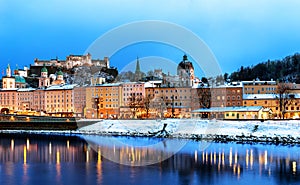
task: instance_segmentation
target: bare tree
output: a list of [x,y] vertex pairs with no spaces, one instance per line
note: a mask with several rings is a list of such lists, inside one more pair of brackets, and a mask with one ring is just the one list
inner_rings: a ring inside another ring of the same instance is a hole
[[144,103],[144,108],[146,112],[146,117],[149,118],[149,111],[151,107],[151,103],[152,99],[149,94],[146,98],[145,96],[143,103]]
[[144,108],[144,99],[142,95],[138,95],[134,93],[133,92],[130,98],[130,100],[128,104],[128,105],[131,111],[134,118],[136,118],[136,113],[140,111]]
[[211,106],[211,92],[210,88],[200,87],[202,88],[197,88],[197,94],[200,107],[201,108],[210,108]]
[[293,93],[291,93],[291,84],[283,83],[279,83],[277,89],[277,98],[279,102],[279,108],[281,115],[280,117],[283,119],[285,119],[285,115],[287,110],[287,106],[291,105],[292,104],[295,97]]

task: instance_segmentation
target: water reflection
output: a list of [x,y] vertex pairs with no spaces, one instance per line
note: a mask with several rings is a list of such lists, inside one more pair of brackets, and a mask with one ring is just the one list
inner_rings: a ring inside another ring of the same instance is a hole
[[[126,145],[110,144],[106,142],[111,137],[92,136],[94,142],[82,140],[80,137],[72,136],[63,136],[17,135],[1,134],[0,145],[0,184],[15,184],[20,181],[24,184],[39,184],[36,182],[48,182],[44,184],[88,183],[99,184],[118,184],[122,183],[127,184],[149,184],[169,182],[176,184],[226,184],[239,183],[243,184],[251,182],[253,184],[267,183],[270,184],[296,184],[300,183],[299,172],[300,152],[299,147],[295,146],[280,146],[256,144],[214,143],[203,152],[199,146],[199,142],[189,142],[180,152],[163,161],[165,153],[169,154],[173,152],[171,146],[181,141],[175,139],[170,142],[164,142],[158,139],[116,137],[126,143]],[[145,160],[161,160],[158,163],[146,166],[136,166],[136,164],[143,164]],[[132,166],[126,166],[107,160],[108,153],[113,161],[119,161],[124,164],[132,163]],[[149,143],[149,146],[154,146],[153,142],[163,142],[155,147],[146,147],[145,144]]]

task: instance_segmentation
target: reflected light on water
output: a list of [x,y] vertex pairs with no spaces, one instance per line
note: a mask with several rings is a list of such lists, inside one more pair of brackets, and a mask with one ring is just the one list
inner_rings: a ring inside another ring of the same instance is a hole
[[89,152],[90,151],[86,150],[86,161],[88,164],[89,160]]
[[247,148],[246,153],[245,159],[246,161],[246,168],[248,168],[249,162],[249,150]]
[[265,150],[264,155],[264,161],[265,169],[267,169],[268,161],[268,154],[267,150]]
[[229,157],[229,165],[231,168],[232,164],[232,147],[230,148]]
[[11,139],[11,149],[13,152],[14,148],[14,139]]
[[49,153],[51,156],[52,152],[52,145],[50,141],[49,143]]
[[253,169],[254,158],[253,155],[253,151],[251,148],[250,153],[250,169]]
[[56,153],[56,164],[60,164],[60,152],[58,150]]
[[297,170],[297,163],[298,162],[294,161],[292,163],[292,170],[293,174],[296,174]]
[[26,144],[27,150],[31,149],[30,148],[30,142],[28,138],[27,137]]
[[[1,185],[3,177],[12,174],[11,177],[18,175],[16,172],[20,171],[18,180],[24,184],[31,184],[34,174],[40,169],[44,169],[44,178],[48,178],[51,173],[55,184],[68,184],[65,179],[70,177],[65,176],[66,173],[73,173],[71,178],[80,178],[75,175],[79,173],[84,173],[88,178],[81,180],[85,182],[92,182],[93,178],[93,184],[107,184],[107,179],[111,180],[111,174],[125,175],[130,180],[123,183],[129,184],[135,182],[142,182],[135,180],[145,178],[153,183],[151,184],[162,184],[153,182],[167,178],[174,180],[174,184],[180,184],[179,179],[190,179],[195,177],[202,180],[195,180],[196,184],[222,184],[226,183],[233,184],[237,183],[244,184],[246,179],[256,184],[260,181],[263,183],[268,180],[272,183],[283,184],[290,182],[297,185],[300,181],[297,166],[300,160],[300,154],[293,152],[300,148],[283,147],[279,150],[275,147],[271,147],[267,145],[241,145],[229,143],[223,144],[213,143],[208,149],[201,151],[188,145],[188,148],[159,163],[151,164],[150,168],[141,165],[142,164],[145,159],[150,161],[159,158],[163,159],[162,153],[166,151],[149,148],[129,146],[124,147],[105,145],[95,145],[95,147],[80,140],[64,139],[39,141],[30,137],[25,136],[24,138],[7,138],[0,147],[0,182]],[[133,163],[131,167],[124,167],[118,163],[113,163],[105,157],[104,153],[109,153],[123,164]],[[184,181],[184,184],[193,184],[193,181]],[[159,173],[159,176],[152,177],[152,173]],[[86,165],[86,169],[82,168],[82,163]],[[140,165],[136,169],[133,165]],[[117,185],[119,181],[113,181]],[[30,145],[30,151],[28,146],[28,142]],[[10,180],[12,185],[14,180]]]
[[26,146],[24,146],[23,149],[23,164],[26,164],[27,162],[27,153]]
[[235,162],[233,163],[237,164],[238,162],[238,153],[239,152],[235,151]]
[[98,148],[97,155],[97,167],[96,165],[97,171],[97,184],[102,184],[102,165],[101,152],[100,148]]

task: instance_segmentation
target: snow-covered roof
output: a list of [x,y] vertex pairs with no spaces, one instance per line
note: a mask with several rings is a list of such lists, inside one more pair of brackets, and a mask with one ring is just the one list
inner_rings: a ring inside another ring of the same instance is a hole
[[46,90],[65,90],[72,89],[78,85],[76,84],[70,84],[66,85],[54,85],[47,88]]
[[275,85],[276,85],[277,82],[272,80],[270,81],[263,81],[257,80],[259,81],[254,80],[252,81],[242,81],[243,84],[246,85],[260,84]]
[[162,84],[162,80],[153,80],[155,81],[151,81],[145,82],[144,86],[146,87],[144,88],[152,87],[156,87],[157,85],[155,84]]
[[99,87],[103,87],[101,86],[105,87],[118,86],[122,85],[119,83],[109,83],[107,84],[100,84],[95,86]]
[[[279,97],[279,95],[277,94],[244,94],[243,97],[244,100],[248,100],[259,99],[263,100],[266,99],[275,99]],[[293,92],[291,95],[294,95],[294,98],[300,98],[300,94],[298,93],[294,94]]]
[[276,98],[276,94],[244,94],[243,97],[244,100],[261,99],[274,99]]
[[239,82],[232,82],[230,83],[229,83],[222,85],[213,86],[212,88],[230,88],[243,87],[243,84]]
[[11,88],[7,89],[4,88],[0,90],[3,91],[15,91],[19,89],[17,88]]
[[25,92],[34,91],[37,89],[33,88],[29,87],[30,88],[21,88],[16,91],[20,92]]
[[208,109],[203,108],[192,111],[193,113],[206,112],[254,112],[259,111],[264,108],[261,106],[241,106],[239,107],[212,107]]

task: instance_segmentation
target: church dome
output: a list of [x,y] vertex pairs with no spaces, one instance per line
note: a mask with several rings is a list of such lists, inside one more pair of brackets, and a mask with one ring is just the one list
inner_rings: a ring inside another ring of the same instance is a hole
[[44,64],[44,66],[41,70],[41,72],[48,72],[47,68],[45,66]]
[[64,76],[63,75],[63,73],[60,69],[57,74],[58,75]]
[[15,82],[18,83],[26,83],[25,79],[23,78],[25,77],[20,76],[16,75],[18,76],[15,76]]
[[178,65],[177,69],[194,69],[192,62],[188,61],[187,55],[185,55],[184,54],[183,59]]

